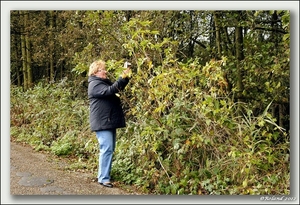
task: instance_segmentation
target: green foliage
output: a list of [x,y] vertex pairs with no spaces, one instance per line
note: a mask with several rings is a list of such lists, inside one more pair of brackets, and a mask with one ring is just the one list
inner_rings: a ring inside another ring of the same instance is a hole
[[[147,30],[143,32],[139,29],[141,24],[135,24],[132,36],[137,36],[142,40],[131,41],[126,45],[130,54],[135,55],[138,68],[131,81],[131,85],[122,96],[124,101],[128,103],[129,108],[127,114],[129,119],[127,129],[120,132],[121,137],[116,154],[115,171],[123,177],[125,183],[131,183],[140,186],[142,190],[155,193],[172,194],[268,194],[273,193],[284,194],[275,187],[286,185],[289,172],[288,161],[284,161],[289,154],[289,140],[288,133],[276,124],[276,119],[271,116],[269,112],[270,100],[264,112],[255,116],[250,105],[236,103],[230,96],[227,88],[228,84],[225,77],[224,68],[227,64],[226,57],[219,61],[212,60],[202,67],[197,59],[191,60],[186,63],[179,62],[174,56],[170,49],[163,49],[164,45],[172,45],[166,38],[162,44],[151,42],[147,42],[148,47],[145,47],[142,34],[146,31],[148,35],[152,34]],[[152,50],[161,51],[165,57],[163,61],[157,61],[155,65],[148,56],[147,61],[143,61]],[[262,179],[265,175],[276,176],[277,181]],[[282,175],[278,177],[276,169],[279,165],[284,171]],[[241,116],[238,111],[238,107],[243,107],[242,113],[247,113]],[[131,96],[128,100],[126,96]]]
[[90,55],[92,48],[93,50],[93,46],[90,42],[80,53],[76,52],[73,58],[73,62],[76,66],[72,69],[72,71],[78,74],[82,74],[83,73],[88,72],[89,68],[90,65],[87,63],[91,63],[93,60],[91,55]]
[[93,136],[89,129],[88,112],[88,102],[85,100],[76,99],[75,96],[77,92],[82,91],[77,87],[66,87],[66,82],[62,81],[61,83],[53,84],[48,84],[40,83],[33,88],[23,93],[19,88],[11,87],[11,135],[19,141],[25,141],[37,150],[43,150],[51,152],[57,155],[72,156],[78,158],[78,160],[84,160],[88,159],[96,153],[98,149]]
[[[168,38],[160,38],[160,32],[152,28],[152,21],[133,18],[120,26],[122,43],[122,52],[131,57],[133,65],[133,74],[129,84],[120,95],[126,113],[127,127],[119,130],[116,151],[114,157],[112,174],[118,181],[136,186],[146,193],[160,194],[225,195],[247,194],[252,195],[278,195],[290,193],[290,169],[289,158],[290,150],[289,131],[278,125],[277,119],[271,109],[274,103],[288,101],[289,50],[285,41],[281,45],[287,49],[277,56],[268,54],[269,50],[275,48],[275,42],[253,41],[249,34],[245,39],[245,59],[241,62],[244,74],[243,83],[244,87],[243,96],[250,98],[243,102],[236,100],[237,69],[234,56],[228,56],[202,64],[202,60],[197,58],[189,58],[182,61],[177,58],[178,42]],[[88,105],[86,97],[74,95],[80,87],[75,84],[39,84],[34,88],[25,92],[12,86],[11,99],[11,135],[21,141],[25,140],[37,148],[49,147],[46,149],[57,155],[71,155],[80,161],[86,159],[90,169],[95,169],[98,156],[97,142],[89,131],[88,114]],[[79,64],[73,71],[83,73],[92,57],[87,55],[95,48],[89,45],[73,59]],[[111,59],[107,61],[108,69],[114,76],[119,76],[124,59],[118,60]],[[99,13],[107,18],[101,22],[103,26],[109,25],[108,19],[115,20],[110,12]],[[97,15],[91,12],[89,17],[97,19]],[[104,52],[103,56],[108,56],[108,52]],[[259,11],[256,15],[262,15]],[[233,87],[229,88],[230,83]]]

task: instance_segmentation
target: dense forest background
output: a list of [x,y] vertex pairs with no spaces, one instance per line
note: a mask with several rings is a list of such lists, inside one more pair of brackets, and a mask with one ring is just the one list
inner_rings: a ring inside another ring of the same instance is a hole
[[120,95],[126,115],[127,127],[118,131],[117,149],[114,157],[113,174],[116,179],[126,184],[134,185],[145,193],[164,194],[290,194],[290,188],[290,43],[290,12],[286,10],[174,10],[29,10],[12,10],[10,16],[10,73],[11,89],[10,95],[11,137],[18,141],[27,142],[38,150],[48,151],[59,156],[71,158],[74,163],[67,169],[97,172],[98,144],[95,136],[89,129],[89,106],[87,96],[87,72],[90,64],[97,59],[105,59],[112,81],[118,77],[126,60],[133,64],[133,74],[128,87]]

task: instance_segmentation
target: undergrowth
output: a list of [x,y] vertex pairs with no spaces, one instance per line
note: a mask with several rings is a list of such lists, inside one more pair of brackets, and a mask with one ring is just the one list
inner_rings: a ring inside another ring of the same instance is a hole
[[[114,157],[112,174],[115,179],[126,185],[133,185],[143,192],[148,194],[235,195],[289,194],[290,175],[289,152],[289,134],[278,126],[268,111],[268,105],[260,115],[255,116],[246,103],[238,104],[228,97],[215,95],[209,91],[205,92],[197,87],[180,87],[188,82],[171,86],[178,91],[172,95],[167,92],[156,94],[156,98],[151,99],[153,95],[161,89],[162,82],[155,84],[153,78],[153,83],[149,85],[148,95],[149,101],[139,101],[126,110],[127,120],[127,127],[118,131],[117,147]],[[78,92],[78,87],[61,83],[53,84],[45,84],[41,83],[33,88],[24,92],[18,87],[11,86],[11,135],[18,141],[26,142],[36,149],[50,152],[58,156],[72,158],[74,163],[67,169],[86,169],[97,175],[98,143],[94,134],[89,129],[89,114],[88,103],[85,97],[74,97],[74,93]],[[135,90],[135,98],[144,97],[144,92]],[[121,97],[127,98],[131,91],[127,90]]]

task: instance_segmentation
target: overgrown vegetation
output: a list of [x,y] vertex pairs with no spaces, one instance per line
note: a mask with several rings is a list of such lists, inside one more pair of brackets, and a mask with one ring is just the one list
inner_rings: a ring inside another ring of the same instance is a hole
[[[125,184],[134,185],[144,192],[151,194],[234,195],[238,194],[259,195],[288,195],[290,191],[290,148],[289,115],[285,115],[289,102],[289,34],[276,35],[277,41],[259,39],[264,35],[251,29],[244,39],[243,59],[237,54],[232,56],[229,51],[215,51],[212,43],[204,45],[205,52],[195,48],[196,56],[188,55],[189,51],[184,51],[182,37],[179,32],[168,38],[166,35],[175,24],[171,19],[179,19],[176,15],[189,19],[189,14],[196,14],[204,25],[194,30],[204,29],[208,27],[207,20],[208,12],[175,13],[171,12],[157,13],[157,20],[168,15],[170,23],[164,31],[165,21],[160,21],[155,24],[147,19],[151,13],[141,12],[140,18],[130,18],[127,22],[123,22],[110,12],[90,11],[81,20],[86,27],[93,29],[100,25],[108,31],[117,28],[121,44],[112,44],[113,36],[101,36],[103,44],[111,47],[101,53],[100,58],[105,59],[112,79],[119,75],[124,59],[121,54],[131,61],[134,66],[132,78],[128,86],[120,95],[126,113],[127,127],[119,130],[113,169],[113,177]],[[75,75],[77,79],[69,78],[49,83],[42,81],[24,91],[21,87],[11,85],[11,134],[16,140],[28,142],[37,150],[45,150],[59,156],[72,158],[74,163],[69,169],[86,169],[96,174],[98,155],[98,143],[95,136],[89,129],[89,116],[86,81],[85,75],[97,49],[98,44],[86,43],[84,47],[74,54],[71,62],[74,66],[68,76]],[[223,13],[235,20],[241,17],[251,19],[254,14],[249,11],[241,15],[235,12]],[[229,22],[219,13],[213,16],[219,19],[218,23],[227,28]],[[289,27],[288,12],[282,12],[284,29]],[[248,23],[247,19],[240,19],[240,23],[237,27]],[[110,54],[114,49],[119,50],[120,54],[114,53],[113,59]],[[255,15],[267,16],[266,12],[256,12]],[[268,52],[276,48],[276,52]]]
[[63,80],[60,84],[46,84],[41,82],[33,88],[23,92],[21,88],[13,86],[11,88],[11,136],[18,141],[26,142],[32,146],[38,151],[41,150],[48,151],[58,156],[69,156],[83,163],[83,167],[87,166],[92,170],[97,166],[96,159],[93,155],[97,152],[97,141],[91,136],[92,134],[89,129],[88,114],[88,105],[87,100],[83,98],[75,97],[74,93],[83,92],[82,88],[75,87]]
[[[144,89],[138,89],[134,85],[135,79],[142,77],[137,73],[127,91],[130,98],[123,93],[124,102],[132,104],[127,111],[128,120],[126,129],[119,130],[117,147],[113,169],[113,173],[118,179],[126,184],[133,184],[139,187],[146,193],[165,194],[289,194],[289,134],[276,124],[275,120],[270,114],[267,106],[264,112],[255,117],[250,106],[244,103],[239,106],[214,82],[222,82],[220,68],[224,62],[211,62],[202,68],[194,62],[189,63],[177,65],[181,68],[170,68],[166,71],[161,70],[148,81]],[[12,87],[11,98],[11,114],[12,124],[11,135],[16,137],[20,141],[26,141],[39,150],[48,150],[54,154],[75,157],[81,167],[96,171],[98,154],[97,142],[94,135],[89,130],[87,101],[79,98],[74,98],[74,93],[80,92],[76,86],[70,87],[67,82],[56,84],[40,84],[25,92],[16,87]],[[205,78],[208,67],[215,72],[209,71],[210,78]],[[238,107],[242,107],[242,111],[238,112]]]

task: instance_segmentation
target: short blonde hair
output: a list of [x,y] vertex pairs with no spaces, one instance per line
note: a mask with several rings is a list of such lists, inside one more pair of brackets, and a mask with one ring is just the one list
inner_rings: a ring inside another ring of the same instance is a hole
[[97,71],[101,69],[105,69],[105,62],[102,60],[99,60],[95,61],[90,65],[89,70],[88,76],[91,76],[97,73]]

